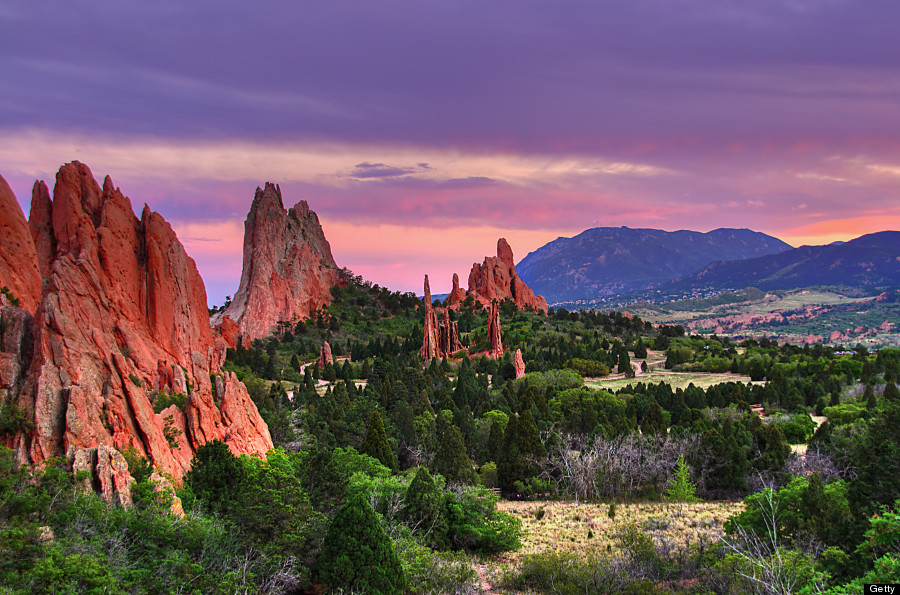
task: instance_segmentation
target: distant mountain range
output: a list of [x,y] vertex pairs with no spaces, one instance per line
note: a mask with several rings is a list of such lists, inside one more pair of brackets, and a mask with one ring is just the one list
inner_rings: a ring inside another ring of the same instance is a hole
[[526,256],[517,266],[520,277],[538,294],[542,295],[551,303],[594,298],[641,291],[661,286],[702,269],[714,262],[744,260],[792,251],[792,247],[779,239],[747,229],[717,229],[709,232],[681,231],[669,232],[661,230],[601,227],[587,230],[572,238],[558,238]]
[[737,289],[752,286],[762,290],[790,289],[820,285],[843,286],[869,288],[900,286],[900,231],[884,231],[862,236],[851,241],[821,246],[804,246],[779,253],[745,260],[714,262],[697,271],[674,282],[665,289],[683,290],[689,288],[696,290],[710,289],[714,290]]

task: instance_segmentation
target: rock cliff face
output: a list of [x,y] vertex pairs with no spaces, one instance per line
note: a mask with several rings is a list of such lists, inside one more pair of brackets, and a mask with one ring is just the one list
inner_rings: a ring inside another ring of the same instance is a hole
[[279,321],[297,322],[331,301],[331,288],[337,281],[339,272],[315,212],[310,210],[305,200],[286,211],[283,205],[280,187],[267,182],[264,189],[258,188],[246,220],[243,250],[243,267],[239,287],[230,306],[212,318],[212,325],[219,325],[226,316],[238,324],[240,341],[244,343],[266,336],[275,330]]
[[483,264],[474,263],[468,278],[468,294],[483,305],[489,306],[494,298],[501,301],[506,298],[512,299],[519,309],[532,308],[546,312],[548,308],[546,300],[541,296],[536,296],[533,292],[516,273],[512,250],[504,238],[499,238],[497,246],[497,257],[485,257]]
[[[197,446],[216,438],[225,441],[234,453],[264,453],[273,446],[268,430],[243,386],[234,375],[220,371],[226,344],[214,337],[208,321],[205,288],[193,260],[188,257],[169,224],[146,206],[138,220],[129,201],[107,176],[101,188],[86,165],[74,161],[58,170],[52,202],[43,183],[35,184],[30,217],[31,243],[22,250],[13,271],[40,271],[44,278],[41,298],[34,311],[29,334],[29,312],[7,307],[3,314],[20,322],[3,329],[3,360],[17,360],[19,374],[4,373],[5,398],[14,399],[33,424],[5,437],[6,445],[15,447],[21,460],[37,463],[58,455],[67,455],[75,468],[90,470],[106,496],[123,501],[130,499],[121,451],[133,447],[161,471],[179,479],[188,468]],[[156,414],[153,403],[172,393],[184,393],[184,408],[172,404]],[[14,236],[2,229],[4,246]]]

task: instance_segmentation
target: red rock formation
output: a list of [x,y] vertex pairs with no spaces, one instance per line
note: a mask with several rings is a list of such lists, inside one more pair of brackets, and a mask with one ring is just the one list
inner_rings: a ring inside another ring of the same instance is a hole
[[423,344],[420,349],[419,354],[426,362],[438,356],[439,348],[439,343],[436,318],[431,298],[430,286],[428,276],[425,274],[424,285],[424,321]]
[[443,309],[443,323],[439,322],[438,313],[432,304],[429,280],[426,274],[424,285],[425,294],[424,299],[425,318],[424,323],[423,344],[419,354],[425,361],[429,361],[435,357],[447,357],[464,348],[459,339],[458,328],[458,323],[449,319],[449,308]]
[[[207,314],[205,287],[192,259],[187,256],[168,223],[145,205],[140,220],[135,216],[129,200],[106,178],[101,189],[86,166],[75,161],[59,169],[52,202],[47,199],[44,184],[35,184],[30,225],[35,269],[46,272],[41,302],[34,315],[33,341],[26,341],[20,332],[19,353],[30,353],[30,364],[18,394],[18,404],[29,412],[35,428],[8,438],[22,460],[38,463],[52,456],[68,455],[74,465],[91,471],[105,495],[125,501],[128,482],[123,473],[120,451],[132,446],[162,472],[179,479],[188,468],[197,446],[215,438],[225,441],[234,453],[264,453],[273,446],[268,430],[242,384],[231,374],[221,374],[222,352],[212,334]],[[157,415],[152,407],[158,391],[186,393],[184,411],[173,405]]]
[[[464,349],[459,339],[458,332],[458,322],[450,320],[449,312],[449,308],[443,310],[443,322],[438,326],[439,354],[440,357],[446,357]],[[435,312],[435,320],[437,317],[437,312]]]
[[331,301],[331,288],[338,280],[339,272],[316,215],[303,200],[289,210],[284,209],[280,187],[267,182],[264,189],[258,188],[246,220],[243,250],[243,267],[239,287],[231,304],[223,311],[213,316],[211,322],[215,327],[226,315],[237,323],[243,343],[267,336],[275,330],[279,321],[294,323],[308,316]]
[[516,272],[512,251],[505,238],[499,238],[497,246],[497,257],[486,257],[481,265],[474,263],[468,278],[468,294],[485,306],[489,306],[493,299],[501,300],[507,298],[513,299],[519,309],[531,308],[546,312],[548,308],[546,301],[542,296],[535,296],[534,292],[523,282]]
[[[16,198],[5,179],[0,175],[0,287],[6,287],[22,308],[33,314],[36,310],[41,298],[41,273],[37,265],[37,254],[24,215]],[[13,305],[8,296],[0,294],[0,305]]]
[[500,321],[499,308],[496,302],[491,302],[490,306],[489,323],[489,334],[491,342],[491,350],[488,357],[498,358],[502,357],[504,350],[502,343]]
[[515,378],[517,379],[525,377],[526,374],[525,369],[525,364],[522,355],[521,350],[517,349],[515,353],[514,360]]
[[240,338],[240,330],[237,324],[227,315],[223,315],[215,326],[215,334],[220,337],[228,348],[235,348]]
[[460,288],[458,274],[454,273],[452,280],[452,289],[447,298],[446,304],[451,308],[458,308],[459,304],[466,299],[466,291]]
[[320,356],[318,366],[320,369],[324,369],[327,364],[334,364],[331,347],[329,343],[326,340],[323,345],[320,349]]

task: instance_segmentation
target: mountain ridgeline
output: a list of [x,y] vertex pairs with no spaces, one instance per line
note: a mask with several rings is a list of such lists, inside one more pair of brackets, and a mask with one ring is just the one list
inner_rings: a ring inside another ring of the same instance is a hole
[[900,231],[883,231],[862,236],[851,241],[820,246],[804,246],[783,252],[745,260],[715,262],[673,283],[670,287],[675,290],[730,290],[751,286],[768,291],[824,285],[876,288],[900,285]]
[[791,246],[776,238],[746,229],[718,229],[705,233],[685,230],[670,232],[660,230],[602,227],[587,230],[571,238],[558,238],[526,256],[516,267],[524,281],[551,303],[635,292],[657,287],[694,272],[714,262],[749,259],[791,251]]

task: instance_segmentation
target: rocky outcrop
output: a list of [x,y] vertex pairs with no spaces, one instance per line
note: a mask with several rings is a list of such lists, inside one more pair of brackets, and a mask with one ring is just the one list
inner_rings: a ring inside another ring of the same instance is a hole
[[424,320],[423,343],[419,354],[426,362],[436,357],[445,358],[465,348],[459,340],[458,323],[450,320],[449,309],[441,308],[443,316],[443,322],[439,322],[439,311],[432,305],[429,279],[425,274],[424,289]]
[[454,273],[452,279],[452,287],[451,291],[448,295],[446,301],[447,306],[454,309],[458,308],[460,303],[464,301],[466,297],[466,291],[460,288],[458,274]]
[[546,312],[548,308],[546,300],[541,296],[536,296],[533,292],[517,274],[511,249],[505,238],[499,238],[497,246],[497,257],[485,257],[483,264],[474,263],[468,278],[468,295],[485,306],[489,306],[494,299],[501,301],[508,298],[514,301],[519,309],[532,309]]
[[464,348],[459,339],[458,322],[450,320],[449,308],[443,311],[443,321],[439,328],[439,350],[443,356],[448,356],[453,354]]
[[[17,405],[25,411],[33,427],[24,427],[6,440],[23,461],[39,463],[51,457],[66,455],[74,466],[92,471],[94,486],[113,499],[127,499],[120,452],[132,447],[163,473],[179,479],[188,468],[198,445],[221,438],[235,454],[254,453],[262,455],[273,446],[268,430],[241,382],[232,374],[223,374],[220,369],[224,355],[209,326],[205,288],[193,260],[188,257],[167,221],[145,206],[138,220],[129,201],[107,176],[101,188],[86,165],[74,162],[60,168],[51,202],[43,184],[36,184],[29,221],[35,269],[44,272],[42,296],[34,315],[31,335],[19,332],[11,349],[27,367],[16,394]],[[182,393],[184,405],[154,412],[154,403],[174,393]]]
[[424,322],[423,343],[418,355],[427,362],[438,356],[438,347],[437,326],[435,313],[431,298],[430,283],[427,275],[425,275],[424,284]]
[[240,332],[240,341],[245,344],[254,339],[267,336],[275,330],[280,321],[294,323],[308,316],[331,301],[331,289],[338,281],[339,272],[315,212],[310,210],[305,200],[286,211],[283,205],[280,187],[267,182],[263,189],[257,188],[245,225],[243,252],[243,267],[239,287],[230,305],[212,317],[212,326],[218,325],[226,315],[236,322]]
[[515,379],[524,378],[526,374],[525,369],[525,364],[522,355],[521,350],[517,349],[515,353],[513,365],[515,370]]
[[491,349],[488,356],[494,358],[499,358],[503,356],[504,350],[502,342],[500,321],[499,308],[495,300],[490,303],[489,320],[489,327],[488,332],[491,343]]
[[330,345],[326,340],[323,345],[320,349],[320,356],[318,366],[320,369],[324,370],[327,364],[333,364],[334,362]]
[[0,286],[8,289],[0,297],[0,305],[13,306],[18,305],[33,315],[40,301],[42,281],[34,244],[22,210],[15,196],[4,178],[0,175]]

